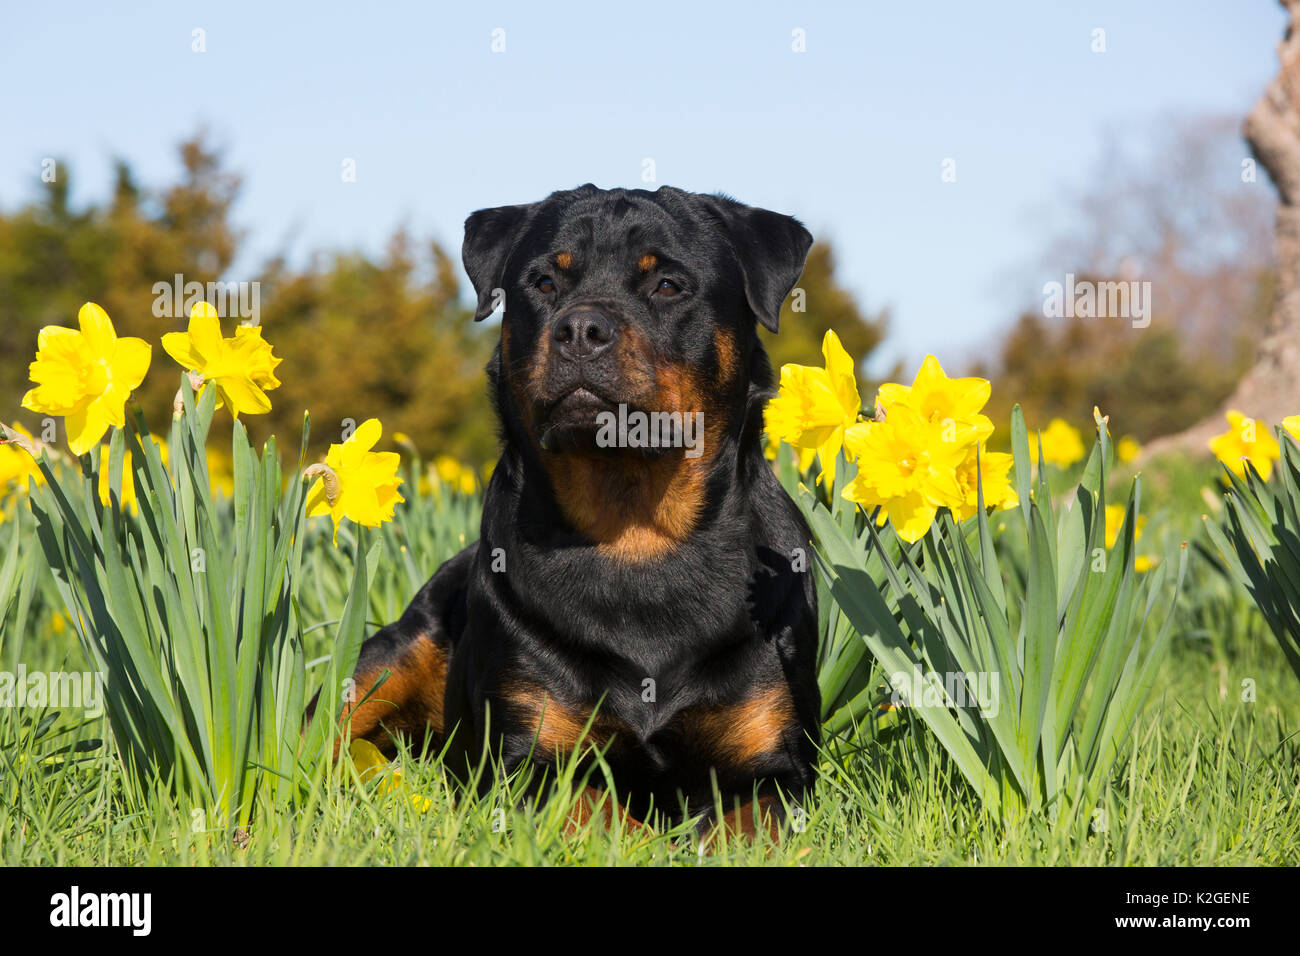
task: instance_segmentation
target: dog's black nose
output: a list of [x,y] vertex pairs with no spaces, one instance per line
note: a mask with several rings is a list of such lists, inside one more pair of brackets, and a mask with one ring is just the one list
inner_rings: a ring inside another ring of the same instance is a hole
[[607,349],[616,337],[616,324],[601,312],[593,310],[581,310],[564,315],[556,321],[552,334],[553,340],[561,356],[572,361],[592,359]]

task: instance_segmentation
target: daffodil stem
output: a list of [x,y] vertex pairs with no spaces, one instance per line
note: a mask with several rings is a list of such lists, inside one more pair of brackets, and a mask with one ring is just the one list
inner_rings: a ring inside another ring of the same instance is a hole
[[[205,380],[203,376],[191,370],[188,370],[184,373],[189,380],[192,390],[196,393],[205,384]],[[178,389],[175,395],[173,403],[173,410],[174,416],[178,417],[182,414],[184,409],[183,392],[183,387]]]

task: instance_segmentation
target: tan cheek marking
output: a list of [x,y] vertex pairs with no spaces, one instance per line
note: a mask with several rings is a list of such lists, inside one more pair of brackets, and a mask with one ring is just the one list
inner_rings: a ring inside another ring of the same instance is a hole
[[505,345],[505,330],[503,326],[503,373],[509,376],[510,388],[527,432],[536,440],[533,434],[535,425],[533,396],[541,393],[549,359],[550,338],[545,329],[539,331],[535,351],[529,360],[527,370],[517,370],[506,362]]
[[651,349],[638,331],[630,327],[624,329],[617,339],[616,345],[619,377],[626,395],[634,402],[642,404],[649,403],[654,397],[656,383],[653,371],[656,364]]
[[735,380],[738,364],[736,346],[733,337],[719,326],[714,331],[714,342],[718,363],[718,385],[723,386]]

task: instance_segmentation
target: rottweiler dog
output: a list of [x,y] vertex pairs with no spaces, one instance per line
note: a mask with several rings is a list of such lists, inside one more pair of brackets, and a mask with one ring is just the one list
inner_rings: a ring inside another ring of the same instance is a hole
[[820,705],[815,670],[817,617],[808,528],[762,454],[762,413],[774,379],[756,325],[776,331],[781,305],[800,277],[812,237],[796,219],[734,201],[672,188],[603,190],[589,184],[532,203],[479,210],[466,220],[462,261],[477,295],[476,321],[502,310],[500,340],[486,369],[503,451],[486,489],[479,540],[445,563],[420,590],[402,617],[364,642],[355,676],[358,703],[346,713],[353,734],[392,752],[391,734],[421,734],[448,748],[448,767],[467,773],[489,753],[498,773],[528,762],[551,769],[583,742],[601,751],[629,816],[687,814],[710,829],[723,824],[750,835],[760,826],[777,835],[787,801],[797,804],[811,787]]

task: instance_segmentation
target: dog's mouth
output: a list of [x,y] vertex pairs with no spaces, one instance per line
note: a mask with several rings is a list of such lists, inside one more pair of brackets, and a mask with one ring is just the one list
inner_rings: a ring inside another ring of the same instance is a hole
[[619,402],[599,388],[588,383],[581,383],[567,389],[556,397],[546,402],[541,410],[540,421],[553,427],[596,428],[599,413],[617,410]]
[[537,418],[539,443],[544,450],[555,451],[597,448],[596,440],[601,421],[601,413],[617,411],[618,404],[589,384],[581,383],[569,388],[558,396],[542,404]]
[[581,384],[570,389],[548,404],[546,410],[546,416],[548,420],[558,416],[563,417],[582,416],[588,413],[594,414],[600,411],[614,408],[617,404],[592,386]]
[[659,458],[674,451],[674,446],[656,441],[650,444],[646,435],[628,431],[630,424],[647,415],[638,405],[611,397],[598,388],[589,384],[579,384],[544,406],[537,430],[538,442],[544,453],[577,453],[607,457]]

